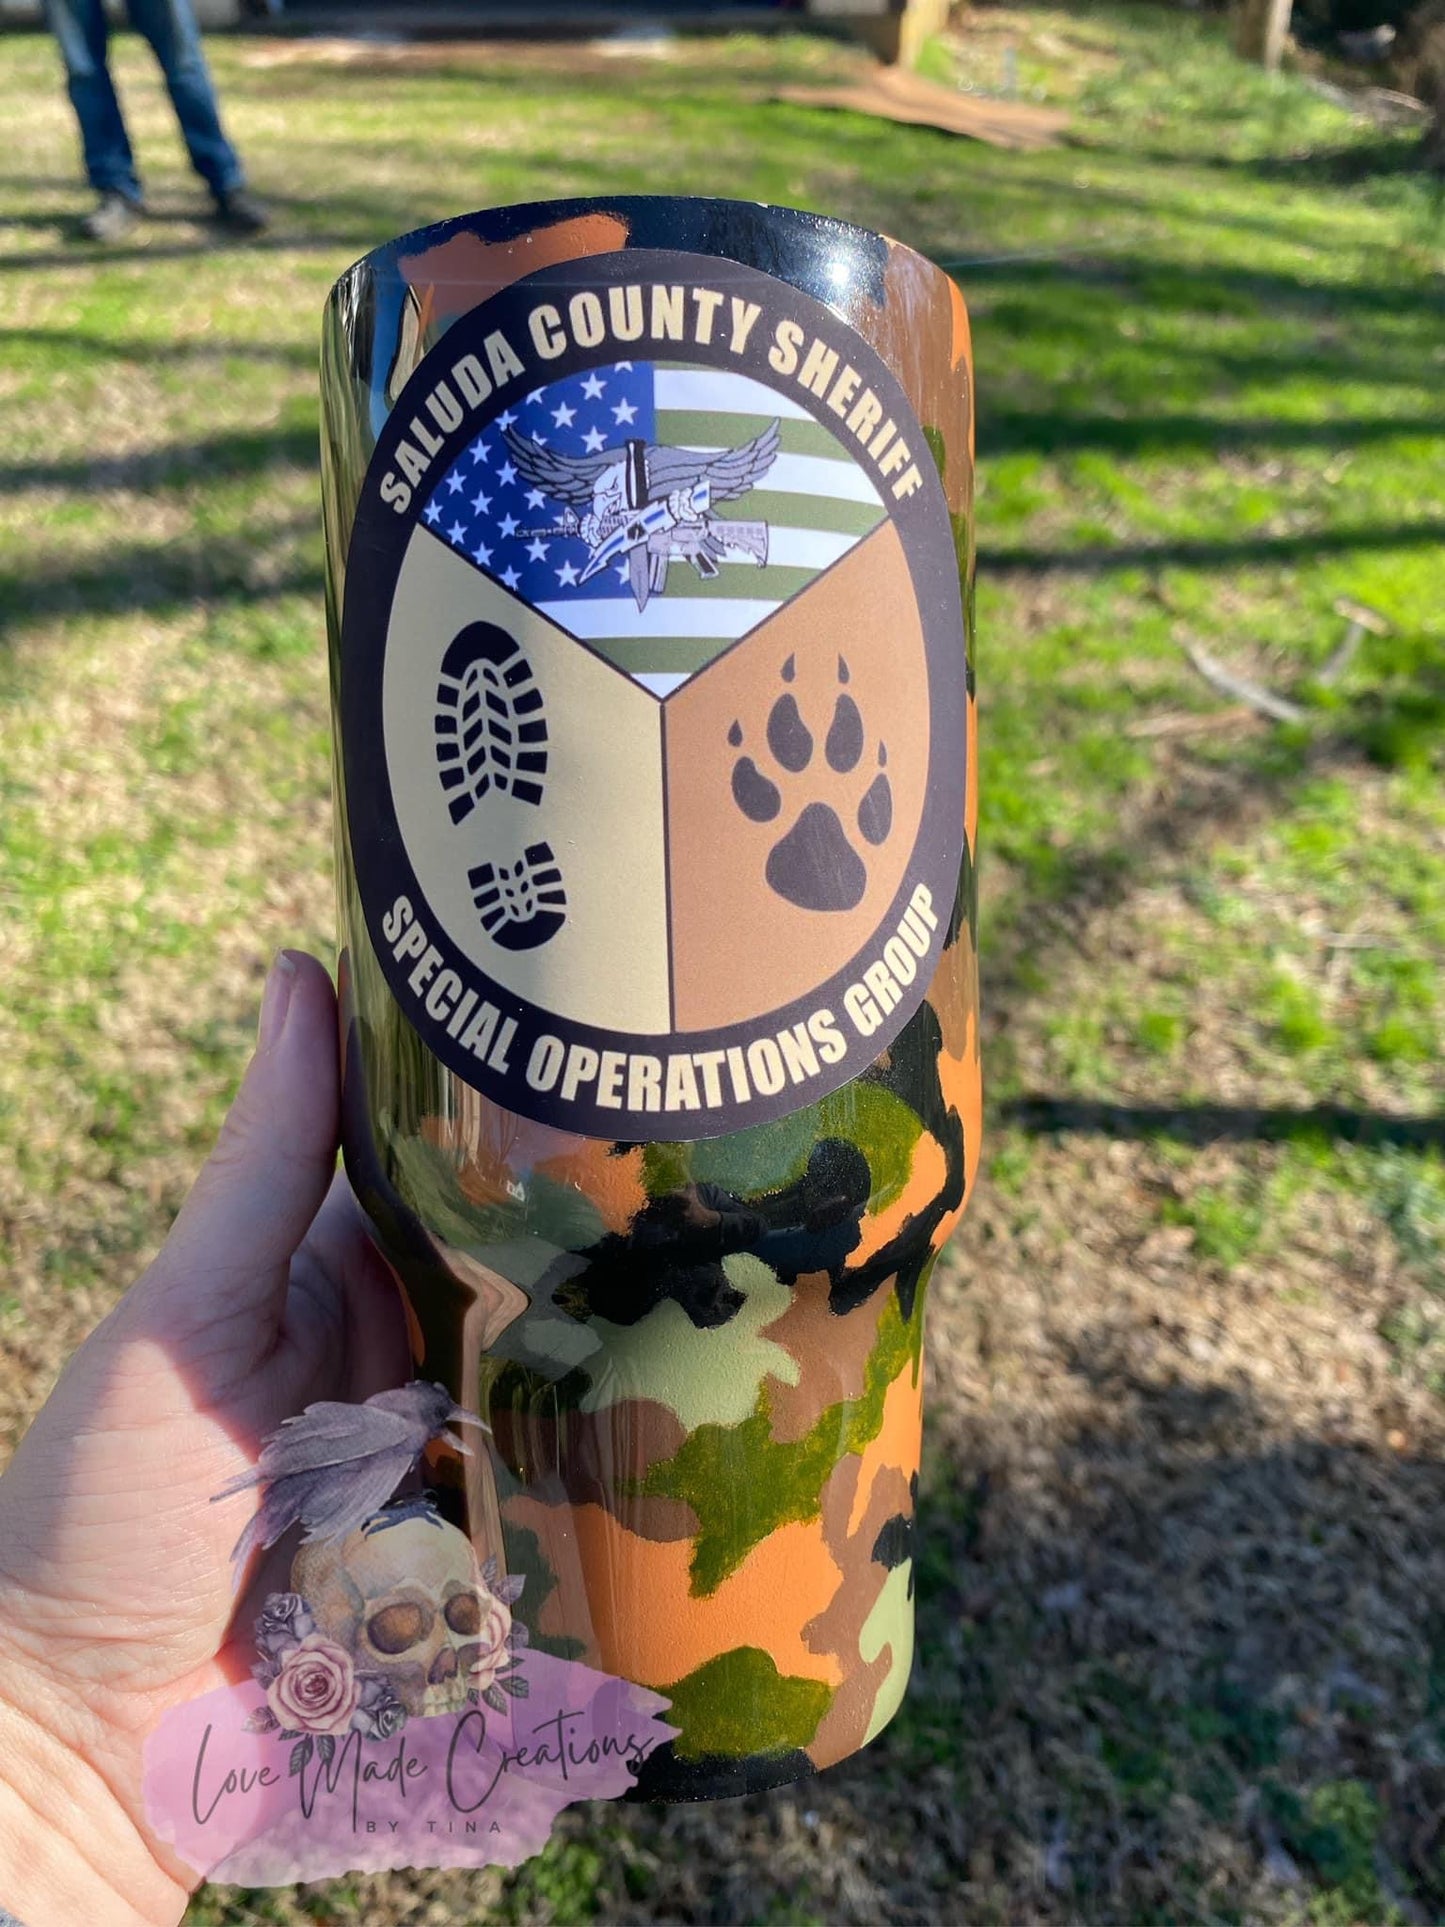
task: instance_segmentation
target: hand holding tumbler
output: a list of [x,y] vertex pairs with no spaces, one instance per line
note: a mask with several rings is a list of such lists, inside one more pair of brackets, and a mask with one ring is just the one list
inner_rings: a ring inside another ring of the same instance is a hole
[[[528,1707],[486,1658],[489,1599],[541,1654],[653,1692],[671,1737],[636,1752],[628,1798],[691,1799],[754,1791],[826,1767],[867,1743],[895,1712],[909,1677],[925,1284],[966,1199],[979,1154],[971,593],[972,377],[963,300],[941,271],[897,243],[810,214],[717,201],[616,198],[492,210],[404,237],[360,261],[332,292],[324,336],[324,467],[342,937],[346,1163],[406,1297],[417,1377],[481,1421],[434,1437],[421,1470],[431,1496],[397,1499],[389,1526],[297,1560],[308,1611],[417,1718],[499,1707],[522,1736]],[[420,1573],[458,1624],[449,1642],[397,1589]],[[476,1579],[463,1610],[442,1541]]]

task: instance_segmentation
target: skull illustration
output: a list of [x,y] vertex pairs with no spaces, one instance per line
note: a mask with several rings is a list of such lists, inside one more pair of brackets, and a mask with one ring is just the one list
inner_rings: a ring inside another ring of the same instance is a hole
[[472,1685],[487,1682],[510,1626],[510,1613],[485,1587],[471,1541],[460,1531],[432,1515],[409,1516],[388,1524],[383,1516],[338,1542],[305,1544],[298,1551],[292,1567],[292,1587],[303,1596],[321,1631],[350,1651],[358,1670],[383,1677],[409,1715],[425,1717],[462,1710]]

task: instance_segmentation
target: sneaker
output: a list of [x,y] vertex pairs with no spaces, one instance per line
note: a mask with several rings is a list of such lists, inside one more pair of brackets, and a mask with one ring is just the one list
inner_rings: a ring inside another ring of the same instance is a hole
[[109,191],[102,194],[96,207],[79,221],[79,231],[86,239],[108,244],[119,242],[139,224],[144,212],[143,204],[117,191]]
[[237,234],[252,235],[265,231],[271,225],[271,217],[265,207],[248,189],[238,188],[216,197],[216,217],[222,225]]

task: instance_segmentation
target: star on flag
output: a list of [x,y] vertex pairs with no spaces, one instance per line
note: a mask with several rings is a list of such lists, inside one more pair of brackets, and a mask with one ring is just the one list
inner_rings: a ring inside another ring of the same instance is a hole
[[477,566],[526,599],[536,602],[632,596],[627,568],[606,567],[582,583],[590,552],[574,523],[567,529],[568,506],[522,476],[509,453],[504,432],[511,430],[554,454],[573,457],[624,451],[629,440],[653,440],[656,436],[653,369],[648,365],[613,364],[542,386],[504,411],[466,450],[464,460],[441,478],[423,512],[426,525]]
[[[438,541],[655,694],[664,696],[776,610],[874,530],[888,511],[851,445],[787,392],[735,372],[661,361],[607,363],[546,383],[512,401],[435,481],[421,507],[428,541]],[[637,463],[638,447],[669,452],[663,473],[687,475],[687,460],[740,450],[775,420],[780,423],[778,453],[752,491],[713,502],[718,520],[762,530],[762,553],[741,543],[726,544],[713,576],[691,567],[681,542],[640,606],[634,550],[614,539],[629,478],[655,458]],[[513,451],[534,443],[538,460]],[[452,484],[460,465],[465,484]]]

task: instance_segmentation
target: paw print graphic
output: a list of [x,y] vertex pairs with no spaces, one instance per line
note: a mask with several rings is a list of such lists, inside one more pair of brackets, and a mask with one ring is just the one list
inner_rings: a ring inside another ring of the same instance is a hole
[[[869,871],[859,845],[876,850],[886,843],[893,826],[893,793],[887,773],[887,746],[880,740],[865,767],[868,734],[861,711],[848,688],[851,678],[846,659],[837,658],[837,691],[821,746],[789,687],[779,692],[768,711],[764,731],[767,756],[763,766],[751,753],[738,755],[731,772],[732,799],[743,816],[757,825],[785,821],[788,825],[769,849],[765,867],[766,882],[777,895],[806,911],[843,912],[856,908],[866,892]],[[746,749],[744,726],[735,719],[727,741],[737,750]],[[782,666],[781,679],[786,686],[796,680],[796,660],[791,654]],[[834,803],[845,809],[849,820],[846,825]],[[834,778],[853,779],[841,786]]]

